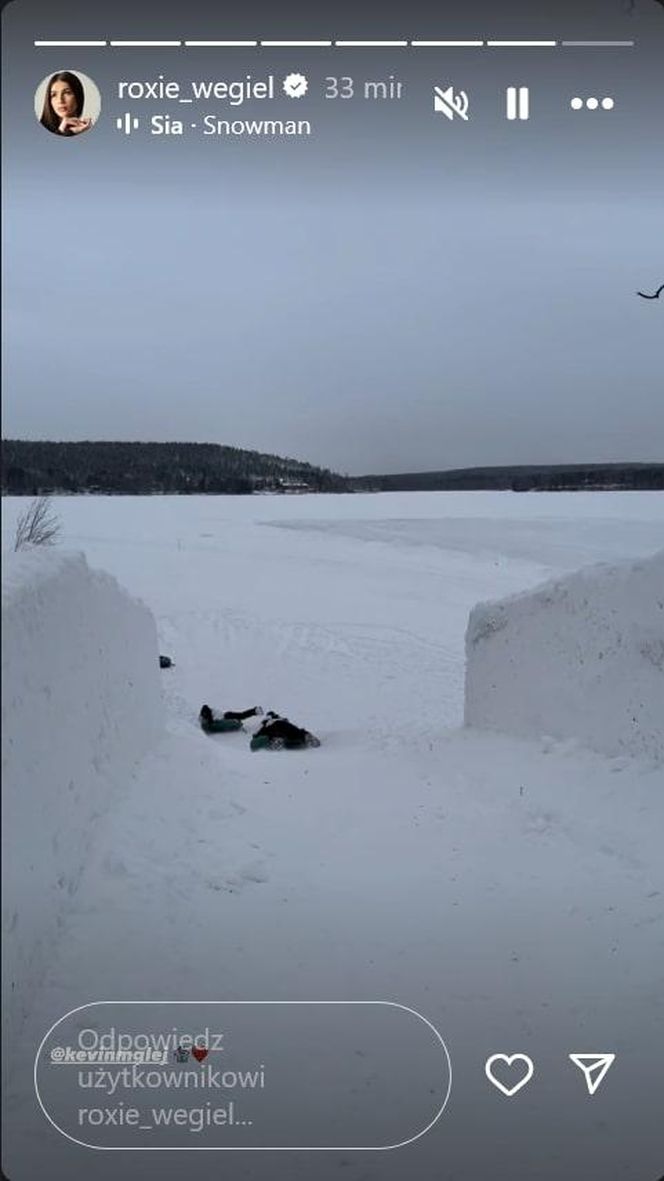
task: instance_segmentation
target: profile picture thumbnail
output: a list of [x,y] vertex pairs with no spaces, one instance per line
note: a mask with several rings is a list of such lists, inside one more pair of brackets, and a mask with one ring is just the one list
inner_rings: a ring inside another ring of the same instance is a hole
[[45,129],[53,134],[66,137],[76,136],[88,131],[95,126],[101,112],[101,96],[96,84],[87,76],[77,71],[63,70],[50,75],[40,83],[35,94],[35,113],[38,120]]

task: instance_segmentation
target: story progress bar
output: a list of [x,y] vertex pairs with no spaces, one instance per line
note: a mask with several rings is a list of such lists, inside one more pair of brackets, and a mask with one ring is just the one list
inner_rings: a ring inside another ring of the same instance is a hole
[[625,48],[636,46],[635,40],[472,40],[377,39],[373,40],[276,40],[272,39],[246,40],[174,40],[156,39],[152,40],[41,39],[33,41],[36,48],[78,48],[82,47],[141,48],[308,48],[409,48],[413,49],[438,48]]

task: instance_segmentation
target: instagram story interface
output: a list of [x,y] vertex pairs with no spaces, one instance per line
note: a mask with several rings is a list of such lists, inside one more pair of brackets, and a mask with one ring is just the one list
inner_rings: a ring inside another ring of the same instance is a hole
[[350,6],[76,5],[17,0],[4,8],[3,869],[4,1174],[12,1181],[143,1181],[149,1177],[242,1181],[478,1181],[662,1181],[664,1069],[664,403],[662,396],[664,321],[664,6],[660,0],[589,0],[585,3]]

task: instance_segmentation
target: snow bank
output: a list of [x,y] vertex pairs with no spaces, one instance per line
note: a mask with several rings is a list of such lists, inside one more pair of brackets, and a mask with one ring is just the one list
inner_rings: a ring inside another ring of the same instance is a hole
[[4,854],[3,926],[4,937],[3,1020],[6,1046],[14,1046],[64,921],[68,903],[76,891],[96,822],[107,807],[114,792],[127,784],[133,763],[155,739],[160,725],[160,690],[156,628],[148,608],[128,596],[111,576],[90,569],[82,555],[40,550],[7,556],[3,563],[2,731]]
[[564,739],[573,738],[598,751],[609,755],[630,754],[664,762],[664,550],[649,559],[618,566],[594,566],[501,601],[477,605],[471,613],[466,636],[465,724],[526,736],[549,735]]

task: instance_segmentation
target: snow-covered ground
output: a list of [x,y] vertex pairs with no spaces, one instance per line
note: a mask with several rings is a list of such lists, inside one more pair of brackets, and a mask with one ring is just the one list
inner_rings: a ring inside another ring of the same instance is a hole
[[35,994],[51,956],[54,935],[64,927],[70,899],[76,896],[101,815],[113,808],[136,762],[154,746],[163,726],[155,622],[146,607],[131,600],[110,575],[89,569],[82,555],[42,546],[22,553],[7,555],[3,576],[2,644],[3,822],[7,836],[3,872],[7,888],[3,900],[3,1035],[5,1048],[20,1043],[22,1018],[34,1010]]
[[573,738],[608,756],[632,755],[664,765],[664,548],[654,556],[612,565],[601,562],[494,603],[480,604],[472,610],[466,636],[465,724],[535,739],[549,733],[559,739]]
[[[8,1097],[14,1138],[4,1166],[11,1178],[170,1178],[185,1170],[195,1178],[322,1178],[474,1181],[484,1176],[550,1180],[655,1181],[664,1167],[660,1112],[664,1078],[664,875],[661,855],[664,771],[652,763],[591,752],[577,743],[464,729],[464,638],[470,610],[480,601],[510,595],[587,564],[650,556],[664,544],[664,498],[656,493],[556,494],[423,493],[275,498],[59,498],[65,547],[79,550],[147,604],[157,620],[160,649],[176,661],[162,676],[165,735],[139,763],[112,809],[98,817],[87,863],[23,1036],[27,1050]],[[70,1008],[96,999],[385,999],[416,1008],[442,1032],[452,1057],[454,1080],[449,1107],[433,1130],[408,1148],[378,1154],[199,1154],[92,1153],[61,1138],[40,1115],[30,1087],[34,1049],[50,1025]],[[246,733],[204,738],[195,722],[202,701],[226,709],[262,703],[320,734],[320,750],[277,755],[249,753]],[[510,1101],[489,1086],[483,1061],[496,1051],[523,1051],[535,1059],[534,1081]],[[616,1064],[591,1100],[568,1053],[616,1052]],[[5,502],[5,541],[24,502]]]

